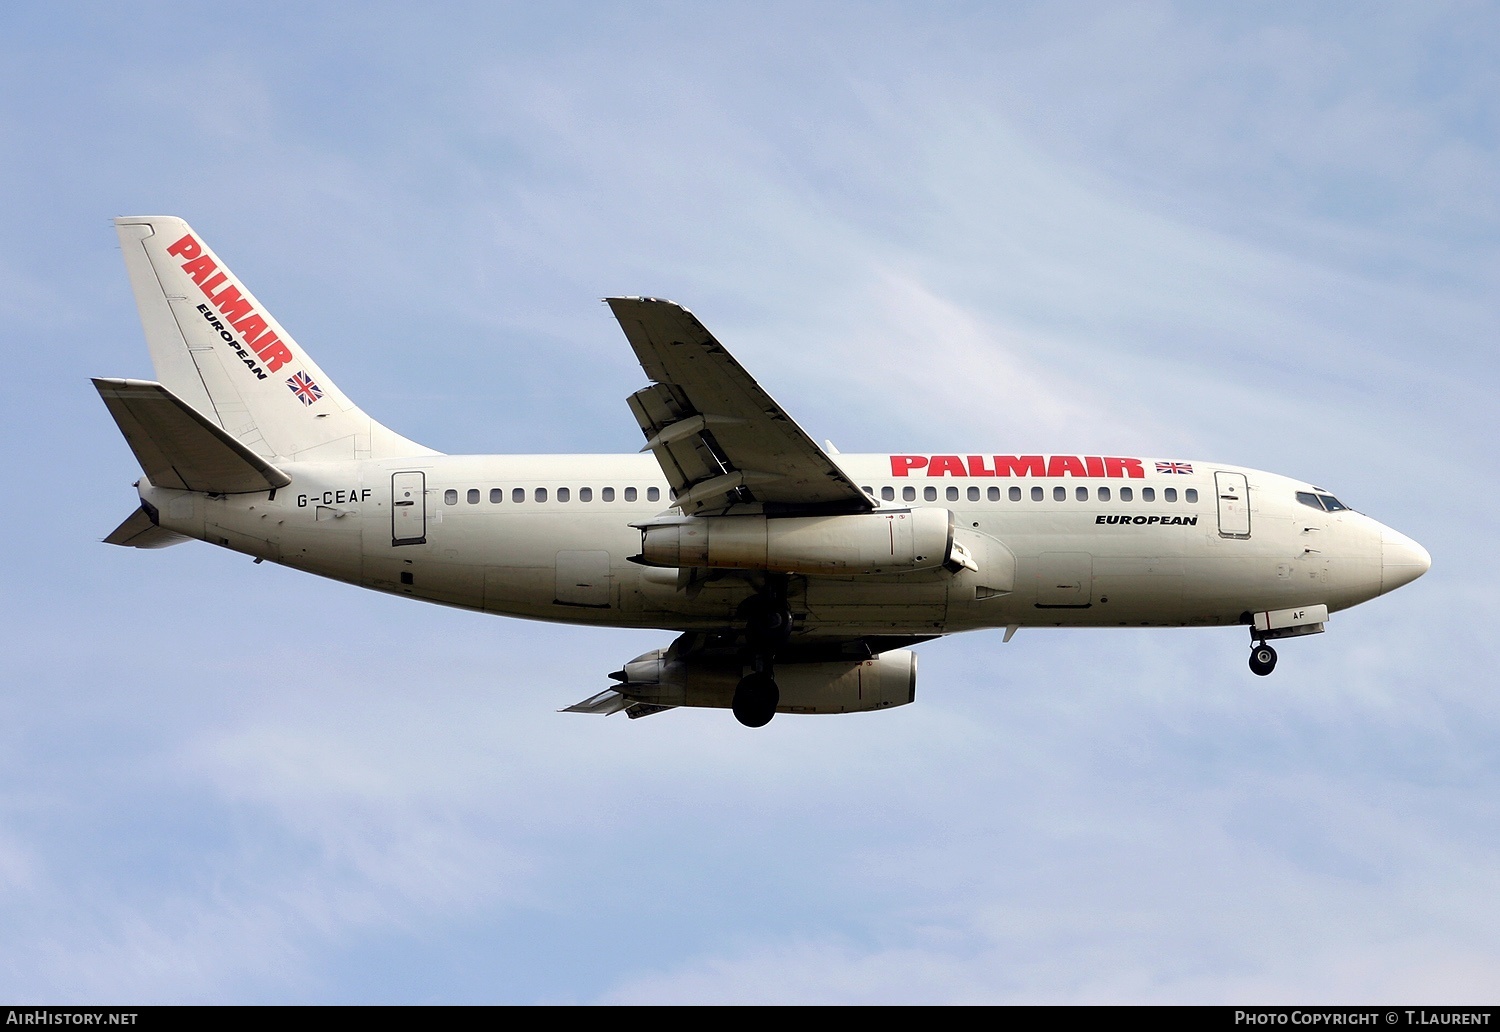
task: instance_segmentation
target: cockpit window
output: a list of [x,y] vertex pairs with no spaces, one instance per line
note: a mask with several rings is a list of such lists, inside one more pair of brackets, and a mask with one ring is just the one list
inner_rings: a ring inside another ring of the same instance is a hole
[[1299,502],[1316,509],[1321,509],[1331,512],[1343,511],[1349,508],[1333,496],[1326,494],[1316,494],[1309,492],[1297,492],[1296,497]]

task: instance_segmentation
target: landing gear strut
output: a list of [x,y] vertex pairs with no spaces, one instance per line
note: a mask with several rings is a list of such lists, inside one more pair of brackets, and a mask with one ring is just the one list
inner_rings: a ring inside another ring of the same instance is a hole
[[780,692],[773,675],[772,666],[775,654],[791,638],[792,618],[787,602],[785,578],[768,583],[764,591],[747,600],[741,608],[740,615],[745,622],[745,662],[752,670],[738,683],[733,697],[732,708],[737,719],[747,727],[762,727],[774,717],[780,698]]
[[1273,648],[1262,641],[1254,644],[1249,660],[1249,666],[1252,672],[1257,675],[1264,676],[1270,674],[1277,664],[1277,654]]

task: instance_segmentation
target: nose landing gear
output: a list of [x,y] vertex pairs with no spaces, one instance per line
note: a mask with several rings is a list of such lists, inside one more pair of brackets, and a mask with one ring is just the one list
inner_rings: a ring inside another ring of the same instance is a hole
[[1277,664],[1277,654],[1274,649],[1263,641],[1253,644],[1249,662],[1249,666],[1252,672],[1261,677],[1270,674]]

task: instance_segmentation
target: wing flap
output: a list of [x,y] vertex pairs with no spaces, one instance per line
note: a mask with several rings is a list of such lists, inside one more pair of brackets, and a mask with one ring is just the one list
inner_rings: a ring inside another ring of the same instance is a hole
[[256,492],[282,487],[292,482],[289,476],[241,443],[157,382],[96,378],[92,381],[150,481],[160,487],[220,494]]
[[706,418],[695,411],[682,392],[670,384],[656,384],[630,396],[627,401],[648,441],[645,449],[652,451],[675,492],[681,496],[692,485],[724,473],[723,465],[708,448],[701,435],[706,428]]
[[689,514],[712,514],[736,505],[757,503],[784,511],[867,512],[875,504],[791,418],[686,308],[660,299],[619,297],[606,299],[646,373],[655,383],[628,398],[633,413],[677,497],[677,505]]

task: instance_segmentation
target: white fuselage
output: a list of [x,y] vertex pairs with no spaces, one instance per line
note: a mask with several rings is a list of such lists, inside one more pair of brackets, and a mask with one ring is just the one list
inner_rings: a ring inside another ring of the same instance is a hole
[[128,216],[115,223],[158,381],[101,376],[92,382],[142,468],[141,506],[104,539],[114,545],[155,549],[193,538],[349,583],[452,606],[525,618],[684,632],[610,674],[612,685],[568,710],[640,717],[678,706],[730,707],[741,724],[760,728],[778,712],[846,713],[908,704],[915,698],[916,656],[907,646],[947,633],[990,627],[1063,626],[1249,626],[1252,670],[1264,676],[1277,664],[1271,640],[1321,633],[1329,614],[1398,587],[1425,573],[1431,560],[1423,548],[1310,485],[1259,471],[1209,463],[1099,455],[842,455],[820,448],[688,309],[665,298],[618,296],[604,299],[650,383],[624,399],[646,443],[638,455],[453,456],[439,454],[382,426],[349,399],[202,238],[175,216]]
[[[978,571],[935,569],[899,574],[792,577],[788,595],[799,636],[930,635],[997,626],[1204,626],[1242,623],[1249,612],[1313,605],[1339,610],[1367,600],[1418,576],[1427,557],[1409,540],[1354,510],[1330,512],[1297,501],[1312,486],[1278,475],[1228,465],[1194,462],[1189,473],[1151,473],[1155,461],[1137,460],[1126,470],[1077,459],[1060,475],[993,475],[984,464],[922,469],[889,455],[839,455],[838,464],[887,509],[935,507],[952,511],[956,537],[973,555]],[[751,580],[728,571],[682,591],[677,569],[640,566],[641,532],[631,526],[670,512],[669,490],[655,459],[647,455],[432,456],[334,463],[283,463],[293,483],[274,492],[213,496],[140,484],[141,498],[158,512],[161,527],[271,561],[370,588],[486,612],[557,621],[685,630],[723,628],[753,589]]]

